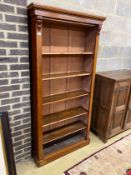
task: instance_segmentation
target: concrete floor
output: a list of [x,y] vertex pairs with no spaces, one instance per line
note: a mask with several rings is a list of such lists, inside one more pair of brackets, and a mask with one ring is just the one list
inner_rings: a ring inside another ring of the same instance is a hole
[[116,136],[111,139],[105,144],[97,137],[92,133],[90,135],[91,141],[90,145],[88,145],[82,148],[67,155],[52,162],[40,168],[37,167],[34,162],[33,159],[28,161],[23,162],[19,162],[17,165],[17,171],[18,175],[63,175],[63,172],[75,164],[79,162],[83,159],[95,152],[108,145],[119,139],[124,136],[129,135],[127,134],[131,133],[131,130],[129,130],[125,132]]

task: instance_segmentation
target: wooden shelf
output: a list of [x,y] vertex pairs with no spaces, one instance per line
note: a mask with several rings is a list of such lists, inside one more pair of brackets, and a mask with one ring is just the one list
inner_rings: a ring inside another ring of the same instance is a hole
[[69,78],[75,77],[88,76],[92,74],[88,72],[72,72],[70,73],[63,73],[53,74],[49,74],[43,75],[42,81],[43,80],[51,80],[56,79]]
[[76,133],[85,129],[86,127],[83,123],[79,121],[80,122],[76,122],[72,124],[56,129],[52,131],[50,131],[46,133],[44,133],[44,137],[43,135],[44,139],[43,144],[46,144],[59,139],[72,134],[75,133]]
[[56,154],[55,155],[62,151],[62,150],[66,150],[64,149],[68,147],[72,147],[72,146],[81,142],[86,141],[85,135],[83,133],[79,132],[77,133],[75,133],[71,135],[58,140],[56,142],[52,143],[49,145],[49,144],[44,146],[44,155],[48,156],[46,157],[51,156],[52,158],[52,154]]
[[55,124],[68,120],[74,118],[87,114],[87,110],[86,110],[82,107],[78,107],[70,109],[63,111],[47,115],[43,117],[43,127],[44,127]]
[[58,102],[62,101],[69,100],[85,96],[89,95],[89,92],[83,90],[79,90],[77,91],[69,92],[55,95],[47,96],[48,97],[43,97],[43,105],[45,105]]
[[94,53],[92,52],[44,52],[43,50],[42,55],[50,55],[48,56],[57,55],[91,55]]

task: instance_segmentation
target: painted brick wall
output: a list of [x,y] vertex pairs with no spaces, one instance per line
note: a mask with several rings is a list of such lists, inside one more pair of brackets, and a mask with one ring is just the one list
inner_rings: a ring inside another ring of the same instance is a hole
[[84,12],[90,12],[94,14],[94,13],[100,15],[104,15],[108,18],[107,19],[104,23],[101,33],[100,39],[99,50],[97,66],[97,71],[108,70],[124,68],[131,68],[131,0],[61,0],[63,1],[57,0],[26,0],[29,2],[27,3],[36,2],[34,1],[39,2],[38,1],[45,4],[57,6],[62,7],[68,9],[76,10]]
[[0,0],[0,111],[8,111],[9,115],[12,133],[15,156],[16,161],[21,159],[30,157],[31,149],[31,126],[30,103],[30,92],[29,67],[28,44],[27,19],[26,0]]

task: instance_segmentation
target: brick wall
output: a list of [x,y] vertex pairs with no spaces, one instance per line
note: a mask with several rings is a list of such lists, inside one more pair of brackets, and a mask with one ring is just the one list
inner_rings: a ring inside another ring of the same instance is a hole
[[30,92],[29,67],[28,44],[27,21],[26,0],[0,0],[0,111],[8,111],[9,115],[12,133],[15,156],[16,161],[21,159],[30,157],[31,147],[31,129],[30,100]]
[[107,19],[104,23],[101,33],[100,39],[99,50],[97,66],[97,71],[108,70],[124,68],[130,68],[131,70],[131,0],[61,0],[63,1],[55,0],[26,0],[28,1],[28,3],[38,1],[45,4],[57,6],[69,9],[76,10],[84,12],[90,12],[94,14],[94,13],[100,15],[104,15],[108,18]]

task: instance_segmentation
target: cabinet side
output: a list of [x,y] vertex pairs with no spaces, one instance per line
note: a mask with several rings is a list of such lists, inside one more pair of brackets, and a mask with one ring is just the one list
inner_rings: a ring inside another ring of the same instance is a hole
[[106,142],[108,137],[109,137],[110,133],[110,127],[112,111],[113,99],[114,90],[115,82],[109,79],[107,79],[98,75],[96,75],[95,89],[94,94],[93,107],[92,120],[92,124],[91,126],[93,131],[105,142]]

